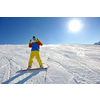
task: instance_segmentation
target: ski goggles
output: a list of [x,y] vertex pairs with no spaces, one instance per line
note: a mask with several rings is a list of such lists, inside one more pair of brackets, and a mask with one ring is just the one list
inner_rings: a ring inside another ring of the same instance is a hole
[[36,38],[33,38],[33,40],[36,40]]

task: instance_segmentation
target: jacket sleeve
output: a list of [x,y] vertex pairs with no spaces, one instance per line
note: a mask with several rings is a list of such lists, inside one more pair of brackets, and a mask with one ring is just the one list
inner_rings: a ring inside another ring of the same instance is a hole
[[43,44],[39,39],[37,43],[39,47],[41,45],[42,47]]
[[30,41],[28,45],[29,47],[30,49],[32,47],[32,43]]

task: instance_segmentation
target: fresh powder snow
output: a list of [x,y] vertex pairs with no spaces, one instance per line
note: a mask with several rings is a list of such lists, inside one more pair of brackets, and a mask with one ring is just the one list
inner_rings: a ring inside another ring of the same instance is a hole
[[[46,69],[30,71],[20,71],[21,67],[23,69],[25,69],[28,67],[28,63],[31,51],[31,49],[26,45],[0,45],[0,84],[100,84],[100,45],[95,45],[77,44],[54,44],[50,45],[44,45],[41,47],[40,48],[40,54],[43,64],[49,65],[51,67],[47,69]],[[39,66],[36,59],[34,57],[33,62],[34,60],[32,68],[40,67]]]

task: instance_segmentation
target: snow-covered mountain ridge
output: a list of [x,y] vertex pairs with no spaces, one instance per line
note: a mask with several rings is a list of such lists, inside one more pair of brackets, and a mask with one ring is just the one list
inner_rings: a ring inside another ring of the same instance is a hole
[[93,44],[95,45],[100,45],[100,41],[95,43]]
[[[45,69],[41,70],[23,72],[18,71],[22,68],[27,68],[27,66],[31,50],[27,45],[0,45],[0,84],[99,84],[100,82],[100,46],[98,45],[92,45],[74,44],[59,44],[55,45],[51,44],[53,45],[45,45],[40,48],[40,55],[42,60],[44,64],[46,64],[50,65],[50,68],[46,70]],[[37,62],[35,58],[34,59],[33,67],[39,67]]]

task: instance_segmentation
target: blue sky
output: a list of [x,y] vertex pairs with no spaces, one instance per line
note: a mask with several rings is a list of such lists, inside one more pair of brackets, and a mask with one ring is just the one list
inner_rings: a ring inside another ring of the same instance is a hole
[[[71,43],[84,44],[94,44],[96,42],[100,41],[100,17],[0,17],[0,44],[28,44],[29,40],[32,39],[33,36],[35,36],[45,44],[67,44]],[[68,26],[70,21],[74,20],[75,19],[79,21],[80,21],[83,26],[82,27],[78,32],[72,32],[69,28]]]

